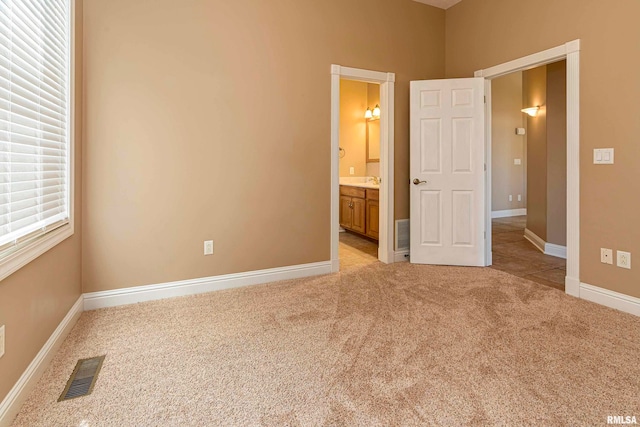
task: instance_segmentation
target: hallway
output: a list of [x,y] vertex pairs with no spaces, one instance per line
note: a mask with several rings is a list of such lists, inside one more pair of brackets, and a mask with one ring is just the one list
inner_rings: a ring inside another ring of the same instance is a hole
[[546,255],[538,250],[534,245],[524,238],[524,231],[526,224],[526,216],[516,216],[518,217],[498,218],[492,220],[492,232],[493,268],[548,286],[564,291],[565,287],[564,282],[566,274],[566,259]]

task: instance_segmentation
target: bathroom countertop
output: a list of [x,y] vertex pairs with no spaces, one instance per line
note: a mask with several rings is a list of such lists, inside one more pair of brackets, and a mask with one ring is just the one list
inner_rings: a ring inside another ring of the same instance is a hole
[[340,183],[340,185],[345,186],[349,186],[365,188],[372,189],[379,189],[379,184],[375,184],[371,182],[365,183],[360,182],[362,183]]

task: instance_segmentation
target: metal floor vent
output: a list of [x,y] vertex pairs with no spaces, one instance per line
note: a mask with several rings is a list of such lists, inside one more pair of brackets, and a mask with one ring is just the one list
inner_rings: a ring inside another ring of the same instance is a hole
[[72,374],[68,381],[64,390],[58,401],[58,402],[84,396],[91,394],[99,372],[102,366],[105,356],[102,356],[79,360],[76,365]]

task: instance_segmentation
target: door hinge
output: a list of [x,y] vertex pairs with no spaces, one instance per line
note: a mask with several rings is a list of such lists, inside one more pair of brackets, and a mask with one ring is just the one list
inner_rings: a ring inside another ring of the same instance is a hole
[[486,94],[484,97],[484,102],[486,105]]
[[486,171],[487,170],[486,163],[484,165],[484,171]]
[[486,231],[484,231],[484,238],[486,241]]

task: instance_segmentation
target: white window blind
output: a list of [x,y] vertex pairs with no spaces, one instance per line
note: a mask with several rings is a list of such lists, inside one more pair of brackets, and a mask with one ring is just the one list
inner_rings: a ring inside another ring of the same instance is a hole
[[24,242],[29,242],[69,221],[69,189],[70,163],[69,159],[70,91],[70,15],[69,0],[0,0],[0,252],[11,250]]

